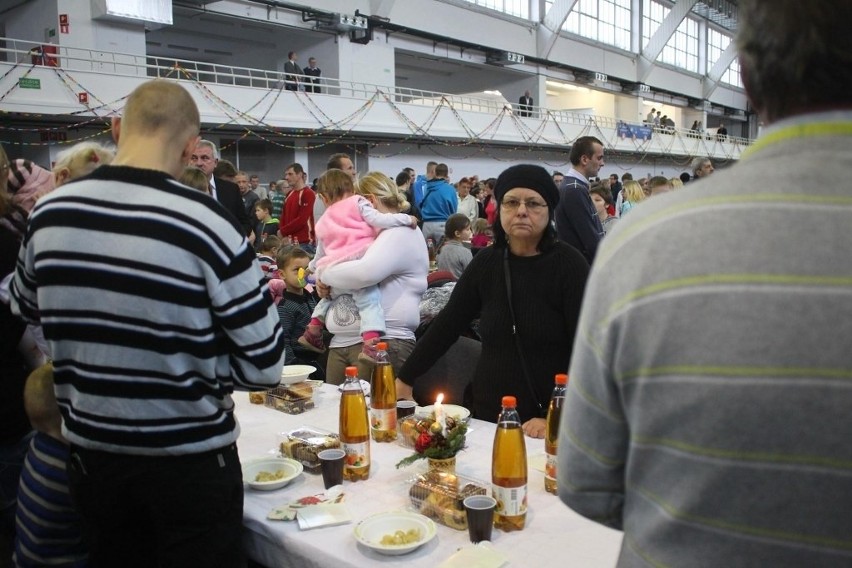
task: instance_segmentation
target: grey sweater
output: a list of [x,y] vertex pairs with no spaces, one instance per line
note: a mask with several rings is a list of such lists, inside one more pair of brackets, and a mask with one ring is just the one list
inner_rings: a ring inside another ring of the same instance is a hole
[[443,245],[438,255],[437,260],[438,269],[449,271],[458,279],[472,259],[472,252],[459,241],[451,240],[447,240]]
[[852,112],[821,117],[835,128],[842,125],[848,134],[798,136],[795,123],[772,126],[742,162],[682,191],[655,198],[620,221],[599,250],[588,286],[573,351],[568,394],[560,428],[558,473],[560,498],[580,514],[625,531],[619,566],[795,567],[852,565],[852,355],[852,326],[852,195],[845,180],[852,169]]

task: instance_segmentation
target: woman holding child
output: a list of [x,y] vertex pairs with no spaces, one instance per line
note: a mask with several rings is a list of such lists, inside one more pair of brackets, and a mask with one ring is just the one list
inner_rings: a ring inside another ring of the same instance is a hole
[[[361,258],[331,266],[323,272],[322,283],[333,288],[359,289],[378,285],[385,322],[383,338],[388,344],[388,352],[395,369],[399,368],[414,347],[414,331],[419,323],[419,301],[426,288],[428,269],[428,257],[423,235],[418,228],[397,227],[382,230]],[[358,365],[360,378],[369,378],[373,365],[358,358],[362,350],[359,315],[351,296],[343,295],[333,299],[325,321],[326,328],[335,335],[331,341],[326,372],[328,383],[342,384],[345,366]],[[399,213],[409,210],[409,204],[404,195],[390,178],[379,172],[371,172],[359,179],[358,193],[363,196],[381,213]]]

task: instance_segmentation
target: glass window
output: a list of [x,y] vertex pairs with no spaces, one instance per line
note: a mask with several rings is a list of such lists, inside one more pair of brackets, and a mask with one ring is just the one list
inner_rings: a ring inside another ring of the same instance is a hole
[[[698,22],[688,16],[682,21],[657,58],[658,61],[679,67],[693,72],[698,73]],[[644,0],[643,21],[643,45],[647,46],[650,39],[670,12],[669,8],[653,0]]]
[[[631,0],[578,0],[562,27],[565,31],[626,50],[630,50],[631,18]],[[553,0],[545,0],[545,13],[550,10],[553,4]]]
[[464,0],[470,3],[522,18],[529,19],[529,0]]
[[[707,72],[710,71],[723,52],[728,46],[733,39],[729,36],[720,32],[713,28],[708,27],[707,36]],[[721,77],[722,82],[741,88],[743,87],[739,64],[735,59]]]

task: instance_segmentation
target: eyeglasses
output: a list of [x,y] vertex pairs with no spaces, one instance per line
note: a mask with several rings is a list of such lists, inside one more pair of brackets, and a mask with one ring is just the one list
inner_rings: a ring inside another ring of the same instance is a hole
[[509,198],[511,199],[505,199],[501,201],[501,207],[508,211],[517,211],[522,203],[529,212],[538,212],[549,206],[545,203],[533,199],[521,200]]

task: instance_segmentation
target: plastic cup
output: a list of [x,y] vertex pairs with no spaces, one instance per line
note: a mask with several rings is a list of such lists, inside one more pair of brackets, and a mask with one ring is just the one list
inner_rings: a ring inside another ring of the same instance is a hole
[[412,400],[398,400],[397,403],[397,418],[398,420],[410,415],[414,414],[417,403]]
[[463,502],[466,514],[469,536],[471,543],[477,543],[483,541],[490,541],[492,532],[493,524],[494,512],[496,505],[496,501],[493,497],[485,495],[476,495],[465,498]]
[[321,451],[317,455],[321,464],[321,470],[325,489],[328,489],[336,485],[341,485],[343,481],[344,458],[345,452],[341,449],[329,449]]

